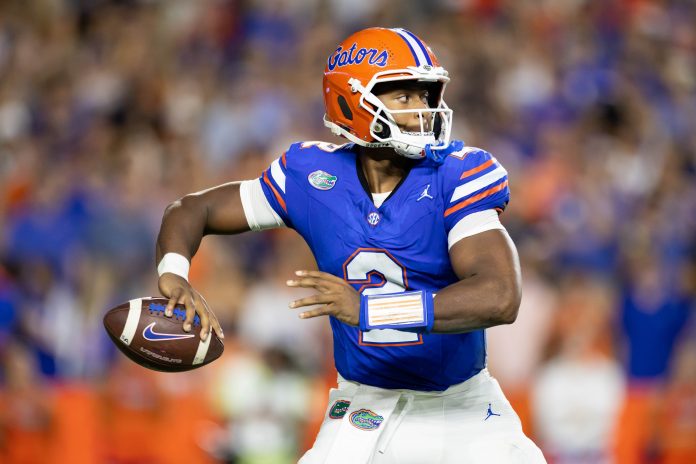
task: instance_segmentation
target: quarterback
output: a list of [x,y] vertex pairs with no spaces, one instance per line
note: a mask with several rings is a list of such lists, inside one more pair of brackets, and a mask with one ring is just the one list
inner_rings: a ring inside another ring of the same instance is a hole
[[452,112],[442,99],[449,76],[424,41],[405,29],[369,28],[349,36],[327,59],[322,88],[326,108],[325,125],[349,142],[342,145],[319,142],[295,142],[256,179],[228,183],[183,197],[166,208],[157,244],[159,289],[169,300],[168,315],[176,303],[187,305],[184,330],[190,331],[195,314],[200,315],[202,339],[213,330],[222,337],[221,327],[204,299],[187,281],[189,263],[205,234],[230,234],[289,226],[306,240],[316,259],[319,271],[298,270],[286,284],[315,290],[313,295],[289,303],[304,318],[327,316],[333,332],[335,366],[339,374],[337,389],[332,389],[324,420],[313,447],[301,458],[300,463],[545,463],[542,452],[524,435],[518,417],[486,368],[485,328],[515,322],[520,301],[520,270],[516,249],[499,219],[509,200],[507,171],[489,152],[450,139]]

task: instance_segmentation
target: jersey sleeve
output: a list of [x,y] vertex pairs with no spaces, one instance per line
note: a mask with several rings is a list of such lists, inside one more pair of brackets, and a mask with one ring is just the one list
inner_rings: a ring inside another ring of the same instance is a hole
[[484,150],[473,147],[467,147],[458,157],[450,156],[446,165],[447,170],[444,185],[445,210],[444,215],[445,226],[448,234],[463,220],[472,214],[490,210],[494,210],[500,213],[506,208],[510,197],[507,172],[503,166],[489,153]]
[[288,175],[287,162],[287,151],[283,155],[273,161],[267,169],[263,171],[260,177],[260,181],[264,196],[273,210],[282,220],[287,225],[291,227],[292,222],[289,216],[288,211],[287,179]]

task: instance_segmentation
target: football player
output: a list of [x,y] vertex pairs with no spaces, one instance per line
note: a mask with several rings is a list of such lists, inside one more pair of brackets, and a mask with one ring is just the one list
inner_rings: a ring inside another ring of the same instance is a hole
[[256,179],[229,183],[183,197],[166,208],[157,244],[159,290],[169,299],[168,314],[177,302],[187,305],[184,329],[190,331],[195,313],[200,316],[203,340],[213,330],[222,337],[220,326],[204,299],[186,281],[190,261],[205,234],[228,234],[279,227],[292,227],[307,241],[320,271],[298,270],[287,285],[314,289],[314,295],[289,303],[304,318],[327,316],[333,332],[335,365],[339,374],[338,388],[331,390],[325,418],[313,447],[301,458],[300,463],[545,463],[541,452],[522,432],[520,421],[486,367],[485,328],[514,322],[520,302],[520,269],[516,249],[498,218],[509,200],[507,172],[489,152],[450,139],[452,112],[442,99],[449,76],[425,42],[405,29],[369,28],[351,35],[328,57],[323,82],[326,127],[350,141],[342,146],[317,141],[293,144]]

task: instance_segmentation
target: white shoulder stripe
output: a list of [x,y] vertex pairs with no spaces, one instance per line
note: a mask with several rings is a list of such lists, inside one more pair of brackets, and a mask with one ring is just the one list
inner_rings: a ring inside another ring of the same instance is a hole
[[271,174],[274,180],[278,185],[281,189],[284,194],[285,192],[285,188],[286,178],[285,174],[281,168],[279,159],[276,159],[271,165]]
[[450,203],[454,202],[460,199],[486,187],[498,181],[506,176],[507,172],[500,164],[496,169],[480,177],[457,187],[454,191]]
[[142,309],[142,299],[137,299],[129,300],[129,311],[120,339],[124,344],[129,345],[132,343],[135,334],[139,323]]

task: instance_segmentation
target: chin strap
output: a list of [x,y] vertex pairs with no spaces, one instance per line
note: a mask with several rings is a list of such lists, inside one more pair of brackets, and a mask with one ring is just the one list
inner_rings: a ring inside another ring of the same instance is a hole
[[427,144],[424,149],[425,157],[436,165],[440,165],[443,164],[446,157],[451,154],[462,150],[465,145],[463,141],[457,140],[452,140],[448,145],[438,144]]

